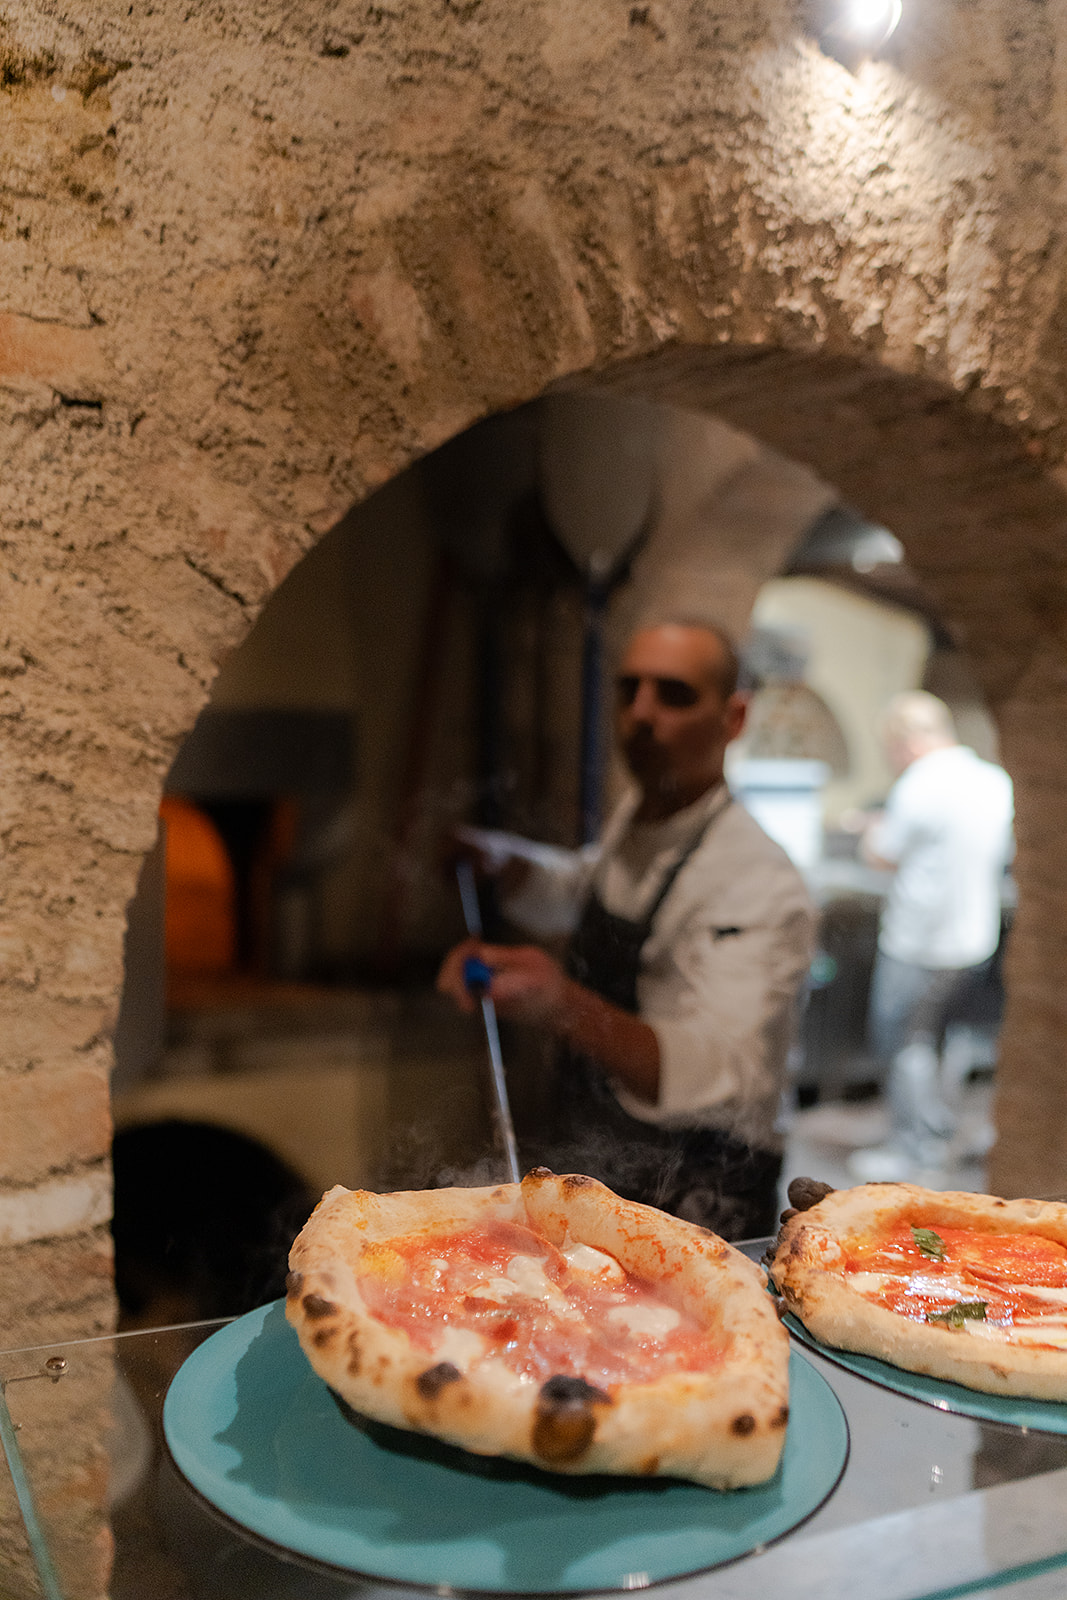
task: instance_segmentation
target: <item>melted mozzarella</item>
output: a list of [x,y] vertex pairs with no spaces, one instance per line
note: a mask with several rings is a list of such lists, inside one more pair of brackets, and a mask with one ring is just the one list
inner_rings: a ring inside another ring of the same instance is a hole
[[1053,1346],[1057,1348],[1067,1349],[1067,1324],[1063,1319],[1041,1317],[1012,1324],[1000,1324],[970,1320],[963,1323],[963,1329],[971,1336],[990,1342],[1000,1344]]
[[871,1297],[878,1295],[891,1280],[891,1274],[866,1271],[857,1271],[849,1275],[848,1281],[851,1287],[859,1294]]
[[562,1290],[547,1277],[542,1262],[527,1254],[518,1254],[510,1260],[503,1276],[487,1264],[482,1271],[471,1273],[466,1292],[471,1295],[496,1302],[503,1302],[518,1296],[527,1296],[551,1305],[560,1314],[567,1309],[566,1298]]
[[495,1301],[506,1299],[524,1292],[541,1293],[540,1287],[528,1292],[510,1276],[487,1275],[475,1278],[467,1292],[473,1295]]
[[507,1277],[511,1284],[513,1292],[518,1292],[539,1298],[559,1298],[560,1290],[548,1279],[542,1262],[530,1255],[518,1254],[511,1259],[506,1269]]
[[681,1321],[680,1313],[674,1308],[662,1303],[643,1302],[616,1307],[608,1312],[606,1321],[620,1325],[635,1336],[661,1339],[667,1336]]
[[984,1298],[975,1284],[964,1276],[951,1273],[940,1274],[919,1272],[912,1275],[908,1281],[909,1287],[915,1294],[932,1299],[942,1298],[957,1302],[975,1301]]
[[467,1371],[487,1350],[487,1341],[473,1330],[447,1326],[442,1331],[436,1347],[435,1359],[440,1362],[450,1362],[462,1372]]
[[849,1282],[857,1292],[867,1297],[875,1298],[892,1283],[897,1283],[917,1296],[955,1300],[973,1300],[981,1297],[974,1284],[961,1277],[946,1273],[942,1274],[925,1273],[920,1270],[909,1274],[901,1274],[859,1271],[850,1275]]
[[579,1278],[585,1277],[605,1283],[620,1283],[625,1281],[625,1271],[619,1262],[611,1255],[586,1244],[576,1243],[565,1247],[562,1252],[572,1273]]
[[1037,1286],[1025,1285],[1026,1293],[1036,1299],[1044,1300],[1052,1304],[1067,1306],[1067,1288],[1047,1286]]

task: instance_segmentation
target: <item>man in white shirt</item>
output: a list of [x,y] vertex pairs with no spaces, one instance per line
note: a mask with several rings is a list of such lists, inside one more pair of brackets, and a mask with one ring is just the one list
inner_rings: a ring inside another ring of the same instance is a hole
[[538,937],[568,930],[572,937],[565,965],[536,945],[502,946],[467,940],[445,958],[438,986],[467,1011],[474,1005],[463,984],[463,961],[474,953],[495,970],[489,993],[502,1015],[542,1027],[562,1045],[558,1117],[549,1160],[563,1170],[589,1171],[623,1194],[663,1207],[735,1238],[772,1231],[781,1159],[780,1106],[798,996],[810,964],[815,917],[802,880],[786,855],[730,796],[723,779],[723,753],[743,727],[747,701],[737,690],[737,656],[727,636],[701,623],[680,621],[644,628],[629,642],[617,678],[617,735],[636,787],[617,807],[597,848],[578,853],[538,851],[504,903],[510,917]]
[[1013,796],[1009,775],[958,743],[948,706],[930,694],[915,692],[895,697],[883,721],[883,737],[890,766],[898,775],[881,816],[874,820],[863,842],[866,859],[894,873],[880,923],[878,952],[872,977],[868,1022],[870,1048],[886,1074],[894,1130],[887,1146],[856,1153],[849,1163],[854,1175],[870,1180],[907,1178],[944,1167],[955,1128],[954,1095],[943,1082],[940,1052],[947,1021],[987,968],[1001,937],[1001,890],[1012,844]]

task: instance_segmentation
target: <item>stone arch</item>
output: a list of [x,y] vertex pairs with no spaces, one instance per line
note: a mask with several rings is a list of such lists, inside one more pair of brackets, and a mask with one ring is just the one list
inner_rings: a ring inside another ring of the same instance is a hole
[[[591,381],[712,410],[814,468],[900,536],[969,654],[995,712],[1019,791],[1021,912],[1013,949],[997,1179],[1004,1187],[1063,1188],[1064,1117],[1056,1050],[1063,1033],[1062,703],[1064,394],[1062,178],[1064,19],[990,0],[977,37],[968,0],[904,32],[890,57],[850,72],[821,54],[786,0],[768,0],[709,19],[680,7],[570,7],[561,0],[495,13],[427,1],[324,25],[317,7],[195,16],[166,3],[147,18],[103,15],[72,1],[25,15],[4,34],[4,134],[25,180],[13,203],[0,342],[5,450],[2,713],[6,918],[0,939],[1,1082],[11,1151],[0,1201],[0,1240],[84,1239],[83,1283],[107,1213],[107,1038],[121,976],[123,918],[171,754],[207,695],[216,667],[299,556],[356,501],[467,424],[563,383]],[[93,1294],[72,1319],[107,1315]]]
[[[849,70],[822,54],[794,0],[717,7],[533,0],[520,7],[417,0],[390,7],[238,0],[223,8],[25,3],[0,28],[0,138],[10,179],[0,195],[0,619],[2,921],[0,925],[0,1233],[5,1331],[11,1346],[90,1333],[110,1323],[107,1077],[127,902],[153,833],[161,781],[218,668],[287,570],[354,502],[472,422],[564,382],[593,381],[713,410],[815,468],[901,537],[969,654],[995,712],[1019,794],[1020,915],[1013,942],[994,1184],[1006,1190],[1066,1188],[1067,1100],[1063,1095],[1065,892],[1063,460],[1067,442],[1063,197],[1067,15],[1061,7],[955,0],[910,14],[883,59]],[[83,1433],[53,1440],[52,1499],[70,1506],[71,1571],[81,1594],[103,1590],[106,1540],[100,1531],[99,1433],[89,1411]]]

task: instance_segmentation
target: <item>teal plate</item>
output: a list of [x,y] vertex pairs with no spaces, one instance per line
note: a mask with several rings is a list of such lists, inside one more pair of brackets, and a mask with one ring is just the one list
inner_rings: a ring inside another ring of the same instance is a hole
[[779,1538],[814,1513],[836,1487],[849,1455],[848,1425],[832,1388],[797,1351],[791,1354],[791,1413],[783,1459],[773,1480],[758,1487],[723,1494],[677,1480],[557,1476],[501,1460],[477,1457],[429,1439],[372,1424],[355,1427],[344,1419],[327,1386],[312,1372],[278,1301],[221,1328],[193,1352],[178,1371],[165,1398],[163,1421],[166,1442],[179,1471],[210,1505],[262,1540],[317,1563],[371,1577],[439,1589],[530,1594],[636,1588],[731,1562]]
[[782,1320],[795,1338],[829,1361],[869,1381],[940,1410],[973,1418],[1048,1433],[1067,1435],[1067,1403],[1021,1399],[979,1392],[952,1382],[910,1372],[874,1358],[827,1346],[816,1339],[792,1313],[786,1313]]

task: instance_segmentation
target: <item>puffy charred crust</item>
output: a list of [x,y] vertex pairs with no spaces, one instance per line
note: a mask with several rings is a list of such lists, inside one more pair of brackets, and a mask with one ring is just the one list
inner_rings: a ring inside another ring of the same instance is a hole
[[438,1363],[419,1374],[414,1382],[420,1397],[431,1402],[449,1385],[459,1380],[462,1375],[457,1367],[453,1363],[445,1361]]
[[730,1425],[731,1432],[738,1437],[746,1437],[752,1434],[756,1428],[756,1420],[752,1414],[747,1412],[740,1414],[733,1419]]
[[299,1296],[302,1288],[304,1279],[301,1272],[292,1271],[287,1274],[285,1282],[286,1293],[288,1298],[294,1298]]
[[778,1236],[763,1257],[761,1263],[768,1273],[773,1287],[780,1288],[773,1268],[783,1260],[782,1252],[788,1240],[792,1240],[795,1248],[798,1240],[797,1226],[792,1226],[806,1213],[811,1211],[829,1196],[837,1192],[829,1185],[818,1180],[801,1176],[790,1181],[787,1193],[791,1205],[780,1214]]
[[348,1354],[347,1365],[347,1372],[352,1377],[358,1377],[362,1364],[362,1355],[358,1330],[354,1328],[349,1331],[347,1343]]
[[596,1407],[612,1404],[610,1395],[578,1377],[557,1374],[545,1382],[538,1396],[531,1438],[532,1447],[536,1455],[545,1461],[554,1464],[571,1463],[581,1458],[592,1443],[596,1429]]
[[[793,1265],[801,1263],[805,1260],[807,1248],[803,1231],[799,1228],[792,1228],[788,1233],[783,1229],[777,1251],[771,1253],[771,1260],[776,1267],[783,1270]],[[785,1287],[775,1279],[776,1285],[782,1292],[786,1292]]]
[[773,1428],[786,1428],[789,1417],[789,1406],[783,1403],[778,1412],[771,1420],[770,1426]]
[[566,1188],[571,1189],[579,1189],[593,1184],[596,1180],[586,1175],[576,1174],[563,1176],[563,1183]]
[[557,1374],[546,1381],[540,1392],[541,1399],[548,1404],[568,1404],[578,1401],[611,1404],[611,1397],[607,1392],[592,1385],[586,1380],[580,1377],[561,1374]]
[[788,1184],[787,1195],[791,1207],[797,1212],[809,1210],[835,1191],[833,1186],[815,1179],[799,1176]]
[[554,1177],[554,1175],[550,1169],[544,1166],[539,1166],[530,1170],[526,1177],[540,1181]]
[[335,1315],[338,1310],[337,1305],[314,1292],[303,1296],[301,1303],[305,1316],[313,1320]]

